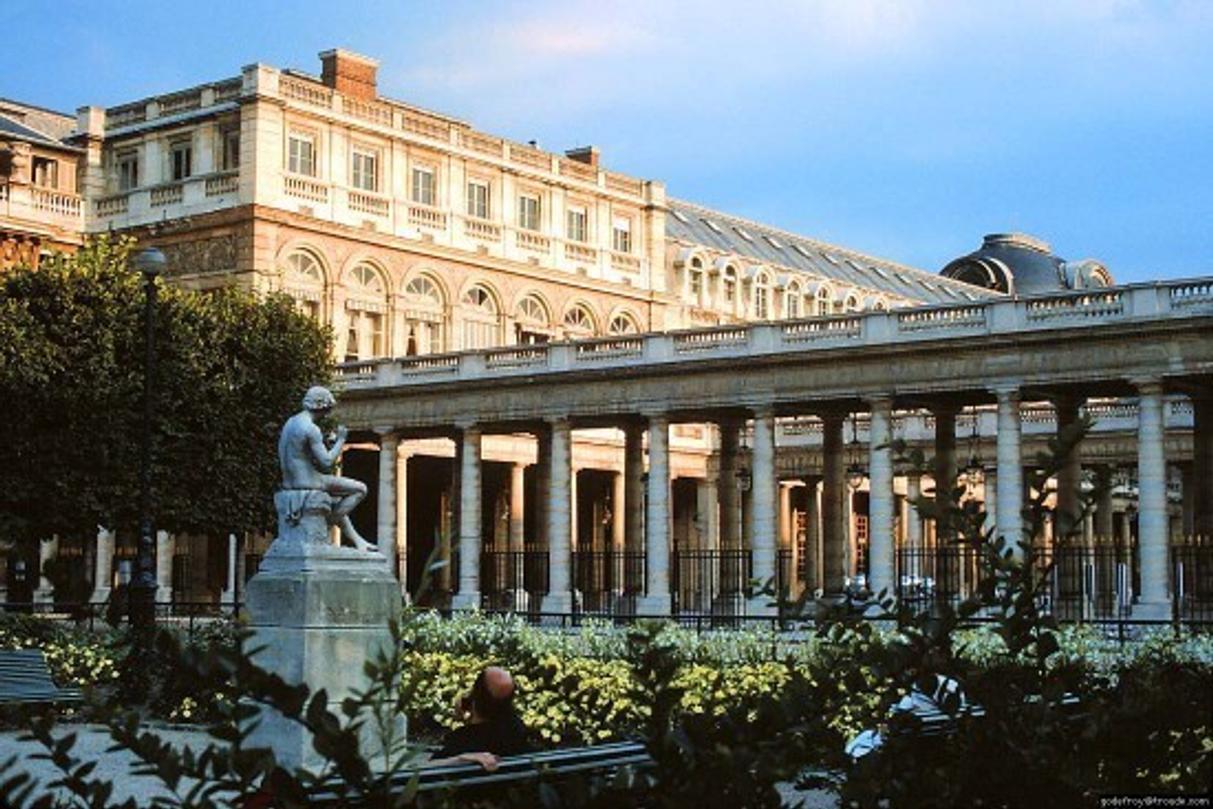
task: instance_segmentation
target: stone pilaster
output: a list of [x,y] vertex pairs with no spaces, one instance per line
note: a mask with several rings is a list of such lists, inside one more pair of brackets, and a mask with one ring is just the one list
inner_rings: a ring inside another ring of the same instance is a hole
[[525,539],[524,531],[525,527],[525,464],[515,463],[511,467],[509,498],[509,551],[519,553],[524,551]]
[[720,517],[720,547],[725,550],[734,550],[741,547],[741,514],[737,475],[739,425],[734,419],[725,419],[718,424],[720,439],[720,466],[718,490]]

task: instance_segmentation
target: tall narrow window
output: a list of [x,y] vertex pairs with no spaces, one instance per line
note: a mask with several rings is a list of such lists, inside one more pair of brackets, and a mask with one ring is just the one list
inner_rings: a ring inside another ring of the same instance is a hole
[[413,355],[435,353],[445,350],[445,299],[439,285],[428,276],[420,275],[409,282],[405,287],[404,296],[406,304],[405,317],[405,355]]
[[381,274],[372,266],[364,263],[353,267],[347,283],[347,317],[349,323],[345,356],[349,360],[362,360],[386,355],[385,325],[386,293]]
[[588,239],[588,217],[586,209],[583,207],[568,208],[567,215],[567,221],[566,234],[568,239],[579,242],[586,242]]
[[33,176],[34,185],[53,189],[58,187],[58,161],[52,158],[34,157],[32,162]]
[[726,267],[722,273],[721,282],[721,297],[726,306],[731,309],[735,306],[737,295],[737,280],[735,272],[731,267]]
[[462,348],[466,350],[490,347],[499,344],[499,310],[494,296],[483,286],[477,285],[470,288],[465,294],[462,300],[463,338]]
[[171,177],[173,181],[183,180],[191,176],[192,164],[192,147],[189,141],[181,141],[172,144],[170,148],[171,172]]
[[688,270],[687,289],[688,296],[690,300],[694,305],[699,306],[703,305],[704,291],[704,280],[705,276],[703,266],[701,260],[697,257],[691,259],[690,266]]
[[540,230],[540,198],[536,195],[524,194],[519,197],[519,210],[518,227],[534,231]]
[[489,185],[486,181],[470,180],[467,185],[467,216],[482,219],[490,219],[489,193]]
[[415,166],[412,170],[412,200],[423,205],[432,206],[436,204],[435,197],[436,186],[434,168],[422,166]]
[[763,273],[755,277],[754,286],[754,317],[759,320],[765,320],[770,318],[770,306],[771,288],[768,278]]
[[615,217],[613,221],[612,236],[612,249],[617,252],[622,253],[631,253],[632,249],[632,223],[630,218],[624,217]]
[[293,132],[289,137],[288,144],[288,169],[291,173],[315,177],[317,173],[315,155],[315,140],[310,136]]
[[115,159],[115,164],[117,172],[118,186],[119,191],[127,191],[139,186],[138,158],[137,153],[132,151],[118,154]]
[[238,126],[233,125],[222,130],[220,134],[221,154],[221,167],[224,171],[239,169],[240,159],[240,131]]
[[352,155],[351,186],[364,191],[374,192],[378,191],[379,184],[378,179],[378,154],[372,150],[362,149],[353,149]]

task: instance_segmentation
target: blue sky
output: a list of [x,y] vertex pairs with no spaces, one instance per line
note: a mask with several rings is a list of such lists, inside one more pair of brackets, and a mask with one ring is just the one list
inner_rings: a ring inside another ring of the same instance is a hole
[[339,45],[379,58],[381,93],[463,118],[480,128],[557,150],[593,142],[610,168],[665,182],[671,195],[932,270],[977,246],[983,233],[1019,229],[1047,239],[1061,256],[1101,258],[1120,282],[1213,273],[1213,1],[1023,0],[841,0],[837,2],[533,0],[518,3],[418,2],[97,2],[7,0],[5,19],[12,36],[0,54],[0,94],[69,111],[82,104],[110,105],[235,74],[250,61],[318,71],[317,51]]

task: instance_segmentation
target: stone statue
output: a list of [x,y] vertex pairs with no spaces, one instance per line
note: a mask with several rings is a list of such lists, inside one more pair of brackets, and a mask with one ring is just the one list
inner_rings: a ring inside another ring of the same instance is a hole
[[[331,446],[327,445],[316,420],[331,411],[335,405],[335,398],[327,388],[316,386],[308,390],[303,399],[303,409],[288,420],[282,428],[278,449],[282,478],[282,490],[275,495],[275,503],[279,518],[279,538],[295,535],[304,544],[327,544],[327,530],[316,531],[311,525],[319,522],[305,520],[304,515],[322,513],[326,515],[325,525],[339,525],[343,541],[361,551],[374,552],[378,549],[359,535],[348,515],[367,495],[367,487],[363,482],[330,473],[340,456],[348,432],[344,426],[337,427]],[[298,536],[302,527],[304,536]]]

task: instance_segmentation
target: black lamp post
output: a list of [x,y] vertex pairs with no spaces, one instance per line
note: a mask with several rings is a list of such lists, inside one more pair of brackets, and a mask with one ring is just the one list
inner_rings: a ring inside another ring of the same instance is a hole
[[145,347],[140,472],[140,526],[135,574],[130,585],[129,616],[132,625],[148,627],[154,623],[155,601],[157,586],[155,566],[155,532],[151,501],[152,465],[152,430],[154,406],[155,347],[155,311],[157,299],[156,280],[163,270],[166,260],[162,252],[154,248],[139,250],[132,263],[144,278],[145,306]]

